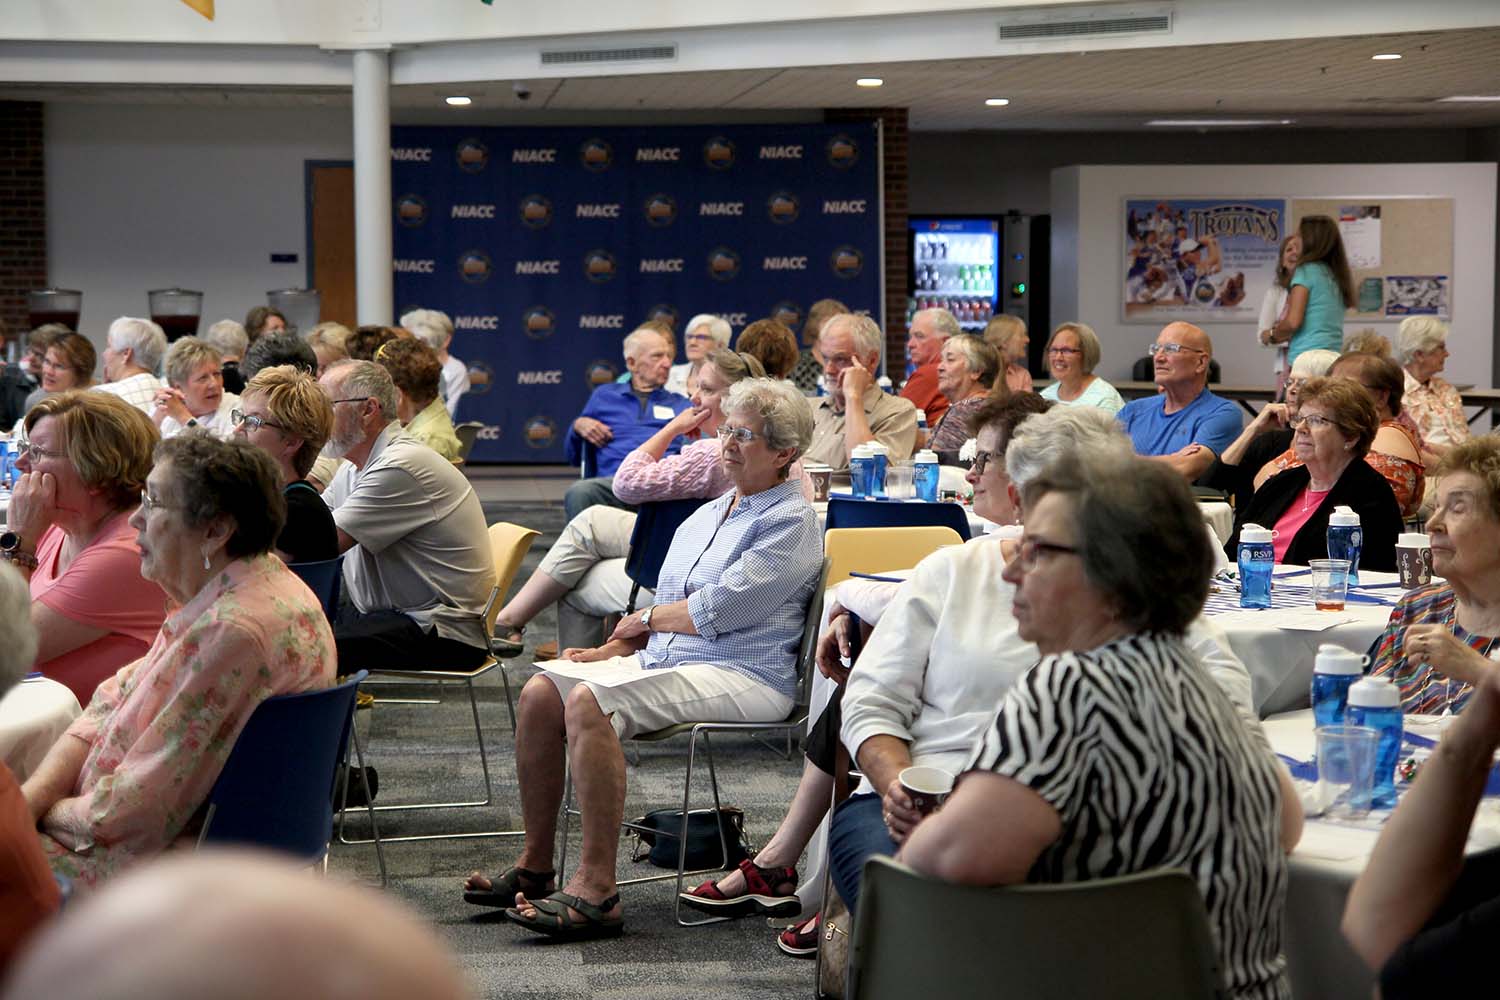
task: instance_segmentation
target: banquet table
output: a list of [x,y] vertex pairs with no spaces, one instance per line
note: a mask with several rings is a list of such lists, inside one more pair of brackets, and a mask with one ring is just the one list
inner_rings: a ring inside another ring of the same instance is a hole
[[54,742],[83,711],[70,689],[55,681],[37,675],[28,678],[13,687],[0,701],[0,759],[13,773],[18,782],[26,779],[40,763]]
[[[1284,947],[1294,997],[1369,1000],[1375,977],[1344,939],[1339,928],[1348,892],[1367,863],[1389,811],[1375,811],[1363,820],[1340,822],[1308,817],[1302,838],[1290,857]],[[1500,885],[1500,798],[1483,798],[1465,848],[1465,864],[1456,890],[1485,892],[1485,887]],[[1314,745],[1312,712],[1306,709],[1264,720],[1265,730],[1274,750],[1304,762],[1312,758]],[[1425,733],[1437,735],[1442,721],[1432,717],[1407,716],[1408,726],[1421,726]],[[1299,791],[1311,789],[1312,785],[1298,780]]]

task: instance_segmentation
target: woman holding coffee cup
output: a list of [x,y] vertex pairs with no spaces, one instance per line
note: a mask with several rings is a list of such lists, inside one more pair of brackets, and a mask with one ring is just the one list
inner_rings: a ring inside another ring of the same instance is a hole
[[[636,517],[634,511],[599,505],[585,509],[565,526],[558,541],[513,599],[498,612],[492,647],[498,657],[515,657],[524,652],[524,627],[549,604],[559,602],[560,648],[597,646],[601,640],[605,616],[625,609],[633,583],[623,569]],[[764,377],[764,367],[752,356],[720,348],[710,352],[699,369],[692,407],[681,412],[624,459],[612,479],[615,496],[629,504],[692,498],[715,499],[735,486],[720,463],[721,444],[716,432],[724,418],[721,404],[730,387],[743,379]],[[813,483],[799,461],[792,465],[788,477],[801,480],[803,497],[813,500]],[[695,438],[672,456],[666,452],[679,437]],[[538,649],[537,658],[554,659],[557,650]],[[650,591],[640,592],[638,607],[650,602]]]
[[1011,687],[984,728],[947,803],[908,836],[898,858],[919,871],[949,882],[988,886],[1028,882],[1078,882],[1169,867],[1187,870],[1202,891],[1229,996],[1270,998],[1289,995],[1281,939],[1287,879],[1286,853],[1300,837],[1301,812],[1260,729],[1248,726],[1184,640],[1208,593],[1213,557],[1197,506],[1183,478],[1162,466],[1129,456],[1086,464],[1070,458],[1051,466],[1025,488],[1026,525],[1017,556],[1005,571],[1020,638],[1037,644],[1043,659]]
[[1401,598],[1372,654],[1372,675],[1389,675],[1401,690],[1403,711],[1436,714],[1458,712],[1466,706],[1478,679],[1497,668],[1490,656],[1500,650],[1500,435],[1491,433],[1452,447],[1442,458],[1434,473],[1438,483],[1436,506],[1427,523],[1432,573],[1447,581],[1416,588]]

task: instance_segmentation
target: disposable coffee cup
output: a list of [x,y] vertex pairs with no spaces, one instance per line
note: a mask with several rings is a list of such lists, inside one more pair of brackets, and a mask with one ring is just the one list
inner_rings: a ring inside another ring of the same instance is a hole
[[803,468],[811,478],[814,494],[813,501],[827,501],[830,491],[833,471],[830,466],[822,464],[804,464]]
[[928,766],[913,766],[902,770],[898,775],[898,781],[920,814],[926,816],[938,808],[951,792],[954,784],[954,776],[939,768]]
[[1400,533],[1396,548],[1396,561],[1401,586],[1405,588],[1413,588],[1430,584],[1432,580],[1432,555],[1430,537],[1423,533]]

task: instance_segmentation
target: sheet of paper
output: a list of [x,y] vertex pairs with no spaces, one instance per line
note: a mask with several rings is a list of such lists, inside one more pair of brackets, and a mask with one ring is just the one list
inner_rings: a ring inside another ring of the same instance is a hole
[[1303,611],[1282,611],[1274,621],[1275,627],[1282,630],[1320,632],[1339,625],[1357,622],[1359,618],[1336,612],[1319,611],[1314,608]]

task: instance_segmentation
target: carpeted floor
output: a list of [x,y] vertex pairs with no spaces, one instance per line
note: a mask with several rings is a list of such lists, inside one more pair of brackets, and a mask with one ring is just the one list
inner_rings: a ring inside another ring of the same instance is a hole
[[[574,945],[539,940],[492,913],[462,903],[459,881],[469,870],[499,871],[508,864],[519,841],[487,838],[392,844],[385,848],[391,892],[432,922],[458,954],[478,996],[573,998],[802,998],[813,991],[813,962],[785,957],[775,946],[775,931],[756,918],[698,928],[679,928],[673,920],[674,884],[670,881],[622,889],[627,932],[621,939]],[[448,687],[439,705],[377,703],[372,711],[358,713],[369,760],[380,772],[379,802],[483,798],[483,780],[468,701],[459,687]],[[496,798],[491,808],[379,814],[382,835],[508,829],[519,826],[511,727],[498,669],[475,684]],[[714,740],[715,758],[723,802],[744,808],[750,841],[763,842],[778,824],[802,768],[799,754],[790,760],[747,737]],[[627,817],[680,803],[688,742],[686,738],[640,749],[640,762],[627,764]],[[562,528],[563,514],[558,504],[485,503],[488,521],[510,520],[542,531],[512,589],[530,574]],[[330,869],[346,877],[377,881],[373,847],[335,844]],[[431,687],[405,685],[368,688],[382,699],[431,697]],[[550,611],[527,631],[531,645],[555,638],[555,618]],[[662,871],[629,861],[629,845],[621,839],[621,878]],[[531,673],[529,658],[508,661],[514,692]],[[702,781],[695,775],[695,805],[711,804],[707,775],[700,766]],[[349,837],[368,835],[362,817],[349,823]],[[576,833],[569,853],[576,857]]]

